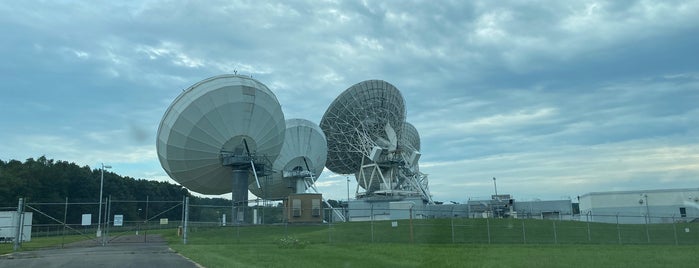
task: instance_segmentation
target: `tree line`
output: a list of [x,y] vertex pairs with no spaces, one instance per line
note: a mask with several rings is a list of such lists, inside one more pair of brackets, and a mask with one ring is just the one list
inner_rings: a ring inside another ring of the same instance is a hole
[[[93,222],[97,222],[99,194],[100,181],[102,172],[100,168],[92,168],[88,166],[80,166],[72,162],[51,159],[41,156],[36,159],[32,158],[27,159],[23,162],[18,160],[0,161],[0,206],[5,210],[16,209],[20,197],[33,207],[39,209],[42,213],[34,212],[34,224],[44,224],[56,223],[52,218],[63,220],[66,200],[70,205],[66,217],[68,223],[80,222],[81,214],[93,214]],[[123,214],[125,219],[142,220],[165,211],[161,217],[169,217],[173,219],[181,219],[181,208],[167,210],[178,204],[176,202],[168,203],[155,201],[180,201],[185,197],[190,197],[190,204],[218,205],[230,204],[230,200],[219,198],[204,198],[193,196],[185,187],[167,182],[139,179],[120,175],[105,169],[104,174],[103,198],[111,197],[115,202],[112,206],[113,213]],[[145,199],[154,201],[146,205]],[[106,205],[102,213],[106,213]],[[118,202],[118,200],[131,202]]]
[[[92,214],[92,222],[97,223],[100,180],[102,169],[88,166],[80,166],[72,162],[51,159],[41,156],[35,159],[30,157],[23,162],[18,160],[0,161],[0,208],[5,211],[16,210],[19,198],[23,198],[26,203],[39,211],[28,209],[33,212],[33,224],[58,224],[65,216],[67,224],[80,224],[82,214]],[[117,174],[106,169],[104,175],[103,198],[110,197],[113,202],[110,208],[110,215],[120,214],[124,216],[124,221],[143,221],[148,218],[155,221],[159,218],[168,218],[172,220],[182,220],[181,202],[185,196],[190,198],[190,221],[218,221],[223,213],[230,215],[230,209],[224,208],[231,205],[231,201],[223,198],[211,198],[194,196],[184,187],[173,183],[134,178]],[[265,209],[262,216],[265,223],[282,222],[283,218],[282,203],[277,203],[274,208]],[[333,207],[341,207],[347,205],[335,200],[328,200]],[[101,215],[105,215],[107,207],[103,205]],[[70,204],[67,209],[65,203]],[[147,198],[150,202],[146,203]]]

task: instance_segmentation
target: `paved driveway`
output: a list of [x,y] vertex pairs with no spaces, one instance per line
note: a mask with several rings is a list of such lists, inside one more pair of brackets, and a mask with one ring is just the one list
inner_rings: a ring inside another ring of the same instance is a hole
[[92,241],[80,242],[70,245],[63,249],[49,249],[17,252],[0,257],[0,268],[9,267],[40,267],[44,268],[57,267],[98,267],[102,268],[111,267],[158,267],[179,268],[202,267],[171,250],[162,238],[156,235],[149,235],[147,243],[143,243],[143,236],[128,236],[120,237],[106,246],[99,246]]

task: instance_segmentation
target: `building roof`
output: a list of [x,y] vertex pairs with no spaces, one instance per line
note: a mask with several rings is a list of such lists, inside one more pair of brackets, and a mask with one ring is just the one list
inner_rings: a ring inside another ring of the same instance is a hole
[[680,192],[699,191],[699,188],[678,188],[676,189],[661,189],[639,190],[618,191],[596,192],[592,192],[581,195],[580,197],[590,196],[597,195],[624,194],[635,194],[652,193],[675,192]]

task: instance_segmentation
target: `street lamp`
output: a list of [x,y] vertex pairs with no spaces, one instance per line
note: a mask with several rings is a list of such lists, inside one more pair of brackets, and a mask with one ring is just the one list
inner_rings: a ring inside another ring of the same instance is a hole
[[346,176],[347,186],[347,201],[345,210],[346,212],[346,221],[350,220],[349,219],[349,203],[350,199],[349,190],[349,183],[350,181],[349,176]]
[[649,207],[648,200],[648,195],[644,193],[643,196],[645,198],[646,212],[646,222],[649,223],[650,223]]
[[112,167],[108,165],[104,165],[104,163],[101,163],[101,175],[100,186],[99,203],[98,224],[97,232],[96,235],[97,237],[101,237],[101,225],[102,223],[101,218],[102,206],[103,190],[104,172],[104,168],[109,169]]
[[347,202],[349,203],[350,198],[349,185],[350,181],[349,176],[346,176],[347,184]]
[[495,196],[497,197],[498,194],[497,191],[496,179],[497,178],[493,177],[493,181],[495,190]]

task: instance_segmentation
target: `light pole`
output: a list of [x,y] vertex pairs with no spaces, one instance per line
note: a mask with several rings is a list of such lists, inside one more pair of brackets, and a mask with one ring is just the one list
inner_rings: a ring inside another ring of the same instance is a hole
[[346,176],[347,186],[347,195],[346,212],[346,221],[350,220],[349,219],[349,203],[350,199],[349,190],[349,183],[350,181],[349,176]]
[[349,190],[349,186],[350,180],[348,176],[346,176],[347,186],[347,201],[349,204],[350,196],[349,198],[350,193]]
[[643,197],[645,198],[646,212],[646,222],[649,223],[650,223],[649,207],[648,200],[648,195],[644,193]]
[[497,190],[496,179],[497,178],[493,177],[493,181],[495,190],[495,196],[496,196],[498,195]]
[[97,232],[96,235],[97,237],[101,237],[101,226],[102,222],[101,219],[102,205],[103,191],[104,171],[105,168],[109,169],[112,167],[108,165],[104,165],[104,163],[101,163],[101,175],[100,186],[99,203],[98,224]]

